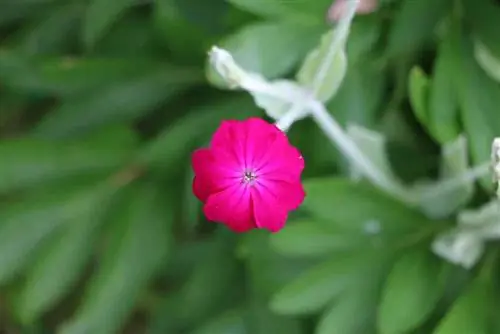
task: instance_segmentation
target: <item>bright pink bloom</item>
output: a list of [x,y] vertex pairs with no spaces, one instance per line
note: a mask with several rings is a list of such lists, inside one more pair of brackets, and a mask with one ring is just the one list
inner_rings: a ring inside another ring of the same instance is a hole
[[244,232],[254,228],[265,229],[275,233],[284,227],[289,211],[298,208],[305,196],[300,177],[304,166],[304,161],[299,151],[290,144],[285,134],[274,125],[257,118],[251,118],[244,121],[223,121],[211,140],[210,147],[196,150],[192,157],[192,164],[195,174],[193,182],[193,192],[204,204],[204,213],[208,220],[225,224],[235,232]]

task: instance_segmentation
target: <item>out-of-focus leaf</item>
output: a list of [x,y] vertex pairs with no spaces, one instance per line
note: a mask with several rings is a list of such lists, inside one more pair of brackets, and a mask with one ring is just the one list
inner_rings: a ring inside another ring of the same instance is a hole
[[413,250],[403,255],[395,264],[386,281],[378,312],[378,327],[381,334],[395,334],[406,333],[416,328],[426,320],[436,306],[439,299],[442,296],[446,281],[449,277],[444,275],[448,271],[445,271],[445,264],[438,259],[426,248]]
[[[304,62],[297,75],[298,82],[308,87],[319,100],[325,102],[329,100],[335,95],[341,84],[347,71],[347,58],[345,50],[345,40],[338,43],[332,43],[332,39],[337,38],[337,33],[334,28],[322,36],[319,47],[310,52]],[[331,50],[334,45],[338,49]]]
[[457,73],[457,53],[458,51],[454,40],[456,32],[452,31],[440,44],[438,50],[438,54],[434,68],[429,94],[429,106],[427,127],[431,134],[439,143],[445,144],[457,138],[460,132],[460,126],[458,122],[459,108],[459,103],[457,93],[455,86],[454,73]]
[[216,318],[212,319],[194,331],[192,334],[215,334],[213,333],[222,334],[249,334],[246,328],[245,323],[245,318],[244,314],[240,311],[231,311],[222,314]]
[[269,310],[267,303],[263,300],[257,299],[254,298],[251,303],[247,320],[247,324],[248,332],[254,334],[265,334],[269,333],[284,334],[303,334],[301,328],[300,320],[285,316],[277,315]]
[[438,334],[474,333],[483,334],[489,333],[489,317],[491,306],[492,288],[490,278],[480,275],[474,279],[459,298],[455,302],[444,318],[433,333]]
[[169,68],[158,68],[154,72],[146,73],[142,77],[115,84],[66,101],[58,108],[49,113],[37,126],[33,133],[35,137],[46,138],[65,138],[87,132],[106,124],[134,120],[152,111],[171,96],[198,82],[200,78],[195,71],[181,69]]
[[366,183],[356,183],[344,178],[325,177],[313,179],[303,182],[307,194],[303,206],[316,218],[324,222],[326,226],[340,227],[348,231],[360,233],[385,233],[397,235],[411,231],[428,228],[437,222],[428,221],[424,216],[382,193]]
[[[438,2],[431,0],[421,0],[417,1],[411,0],[403,0],[400,8],[394,18],[394,22],[389,33],[388,47],[387,52],[389,56],[396,56],[418,50],[423,44],[431,39],[435,29],[438,24],[452,8],[453,0],[442,0]],[[420,29],[414,29],[417,25]]]
[[[259,22],[244,27],[218,44],[218,46],[229,51],[239,65],[247,71],[259,73],[268,79],[273,79],[284,75],[288,73],[306,56],[308,52],[318,41],[321,34],[325,29],[320,26],[305,26],[284,22],[263,23]],[[207,75],[210,82],[215,85],[221,87],[227,87],[227,85],[210,65],[207,70]]]
[[411,71],[410,71],[408,88],[409,90],[409,97],[412,108],[414,114],[418,120],[424,127],[428,127],[429,121],[429,108],[430,80],[422,70],[421,68],[417,67],[413,67]]
[[347,289],[357,284],[366,277],[366,273],[378,260],[376,255],[372,254],[362,256],[350,254],[337,256],[320,264],[309,270],[284,287],[274,295],[271,301],[271,309],[275,312],[281,314],[304,314],[313,313],[323,308],[336,297],[340,295]]
[[369,60],[373,55],[373,51],[381,36],[382,30],[382,26],[377,17],[360,17],[355,19],[351,25],[349,35],[347,42],[346,51],[349,62],[351,65],[360,63],[364,60]]
[[96,54],[109,57],[137,59],[139,58],[152,59],[161,61],[164,60],[165,55],[162,53],[156,37],[154,34],[154,28],[151,23],[151,19],[139,11],[132,11],[130,14],[125,16],[113,25],[106,34],[96,42],[93,48],[93,53]]
[[206,143],[222,120],[227,119],[242,119],[254,115],[259,115],[259,110],[252,103],[251,99],[245,95],[233,98],[226,99],[213,103],[209,103],[192,111],[178,121],[169,126],[153,140],[149,142],[139,154],[138,161],[151,167],[165,172],[170,166],[173,167],[173,162],[177,163],[182,157],[187,157],[188,153],[196,142]]
[[0,26],[8,25],[20,21],[24,19],[36,18],[41,17],[49,11],[50,11],[52,2],[53,3],[57,1],[55,0],[23,1],[13,0],[2,0],[2,10],[0,13]]
[[98,227],[102,221],[102,215],[106,207],[108,196],[113,192],[108,192],[99,197],[94,203],[95,207],[91,208],[86,212],[81,212],[70,218],[66,224],[48,243],[39,254],[34,264],[28,269],[26,281],[19,295],[16,299],[15,310],[19,318],[26,323],[31,323],[56,303],[66,294],[82,273],[93,252],[93,242],[97,236]]
[[231,251],[231,243],[226,240],[222,237],[217,241],[209,252],[204,254],[203,261],[194,268],[194,270],[184,284],[176,297],[177,308],[176,315],[188,323],[196,323],[216,314],[215,312],[220,311],[231,304],[230,302],[234,300],[236,289],[240,280],[238,269],[238,264]]
[[500,83],[500,62],[499,58],[492,54],[490,50],[480,41],[476,40],[474,44],[474,52],[475,58],[479,64],[482,68],[490,77]]
[[365,281],[361,284],[351,287],[334,300],[332,304],[322,315],[318,323],[315,334],[366,334],[375,332],[376,322],[376,312],[382,283],[387,273],[388,265],[383,265],[369,272],[370,279]]
[[331,229],[325,228],[324,224],[309,220],[301,220],[289,224],[288,226],[279,233],[271,235],[271,244],[276,251],[287,256],[300,257],[315,257],[324,255],[337,250],[351,249],[356,245],[366,241],[362,238],[357,238],[358,240],[353,240],[344,234],[333,232]]
[[[460,77],[456,78],[455,82],[461,111],[461,117],[471,153],[473,164],[482,164],[489,161],[491,152],[490,151],[492,141],[500,132],[500,119],[499,115],[496,111],[500,103],[500,86],[484,73],[475,60],[473,54],[473,46],[470,40],[463,36],[457,35],[461,32],[457,32],[455,52],[460,55],[459,62],[459,66],[454,73],[461,73]],[[481,179],[483,186],[487,189],[491,189],[492,184],[490,176],[488,175]]]
[[97,41],[103,36],[120,17],[134,2],[133,0],[116,0],[112,1],[106,0],[92,0],[88,6],[83,27],[83,41],[86,47],[92,48]]
[[124,196],[120,212],[114,217],[113,228],[110,232],[110,240],[99,269],[88,287],[82,304],[72,319],[61,327],[60,333],[65,334],[102,333],[114,333],[118,331],[126,318],[133,309],[139,295],[165,261],[170,249],[171,239],[169,228],[172,222],[172,215],[171,208],[164,208],[171,201],[162,195],[157,186],[152,183],[139,183],[130,186],[128,196]]
[[103,87],[133,78],[138,78],[148,72],[158,68],[161,64],[150,60],[136,59],[86,57],[82,58],[39,58],[27,57],[19,52],[7,51],[0,51],[0,77],[4,85],[23,92],[64,97],[87,92],[98,87]]
[[234,5],[242,9],[258,15],[273,18],[282,18],[291,21],[303,23],[323,23],[329,6],[331,5],[331,0],[320,0],[316,1],[298,0],[293,1],[271,0],[228,0]]
[[130,154],[129,147],[110,147],[100,143],[82,142],[61,142],[57,143],[46,141],[21,139],[19,140],[4,140],[0,144],[0,193],[26,188],[74,176],[83,177],[87,175],[106,174],[116,170],[126,162]]
[[498,22],[500,19],[500,9],[494,1],[488,0],[461,0],[465,20],[472,26],[474,33],[488,48],[496,57],[500,57],[500,36],[498,33]]
[[82,216],[91,214],[109,194],[110,188],[105,185],[100,186],[93,186],[75,190],[69,187],[39,191],[16,203],[5,205],[0,212],[0,281],[4,283],[15,275],[21,268],[25,266],[38,246],[62,226]]
[[[194,25],[185,18],[176,4],[176,0],[155,0],[154,21],[155,27],[165,44],[179,61],[203,61],[209,47],[214,44],[216,35],[205,30],[198,26]],[[210,6],[209,2],[205,2],[206,6]]]

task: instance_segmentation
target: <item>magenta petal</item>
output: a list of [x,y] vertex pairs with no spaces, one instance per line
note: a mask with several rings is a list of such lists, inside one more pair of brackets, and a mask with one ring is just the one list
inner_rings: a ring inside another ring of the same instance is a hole
[[255,222],[258,228],[266,229],[272,232],[277,232],[283,228],[286,222],[288,214],[285,208],[276,199],[272,194],[259,187],[252,187],[252,193],[253,209]]
[[245,189],[243,185],[237,184],[220,192],[210,195],[204,207],[204,213],[208,220],[225,224],[234,231],[239,232],[244,232],[256,227],[255,226],[252,214],[252,202],[250,192]]
[[298,208],[302,203],[305,197],[305,192],[302,185],[298,179],[294,182],[289,182],[270,180],[265,180],[258,185],[274,196],[276,201],[282,206],[289,210],[294,210]]

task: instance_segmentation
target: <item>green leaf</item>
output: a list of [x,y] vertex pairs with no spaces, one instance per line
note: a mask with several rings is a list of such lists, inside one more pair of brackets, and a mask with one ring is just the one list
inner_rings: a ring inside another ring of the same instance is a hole
[[120,147],[112,147],[94,142],[54,142],[35,140],[19,139],[17,140],[4,140],[0,142],[0,154],[2,158],[0,164],[0,193],[5,193],[10,191],[24,189],[42,184],[77,176],[82,177],[100,174],[107,174],[116,170],[126,162],[130,154],[130,148],[126,146]]
[[345,234],[333,232],[331,229],[325,228],[324,224],[309,220],[303,220],[295,222],[289,223],[289,225],[279,233],[270,236],[271,244],[276,251],[284,255],[294,257],[318,257],[335,251],[339,251],[348,249],[352,249],[363,242],[366,242],[365,238],[345,235]]
[[[484,73],[475,60],[473,54],[473,46],[470,40],[463,36],[458,35],[456,39],[457,54],[460,55],[459,66],[456,73],[462,73],[455,82],[461,110],[461,117],[466,136],[469,142],[472,159],[472,164],[481,164],[490,161],[490,150],[492,141],[500,132],[500,118],[495,111],[500,103],[500,86]],[[481,180],[485,189],[491,189],[492,184],[490,176],[485,176]]]
[[407,333],[421,325],[431,314],[442,295],[444,290],[447,276],[443,276],[445,267],[444,263],[431,254],[427,248],[413,250],[404,254],[394,266],[387,279],[378,312],[378,327],[381,334],[392,334]]
[[373,56],[373,51],[376,47],[377,42],[379,41],[382,34],[382,26],[379,18],[373,16],[363,17],[362,16],[355,19],[351,25],[349,35],[347,42],[346,51],[349,62],[349,64],[361,65],[361,62],[365,60],[370,60]]
[[91,57],[79,58],[67,58],[53,57],[49,58],[27,57],[19,52],[7,51],[0,51],[0,77],[6,86],[23,92],[57,96],[66,98],[70,96],[87,92],[93,89],[100,88],[126,80],[139,77],[161,66],[158,62],[142,59],[104,58]]
[[81,306],[71,320],[63,325],[60,334],[95,333],[116,333],[122,325],[132,310],[140,294],[146,287],[153,276],[164,263],[169,252],[171,241],[169,226],[172,221],[172,212],[165,208],[165,203],[169,203],[170,199],[163,197],[157,187],[151,183],[132,184],[128,191],[128,196],[124,196],[120,211],[116,212],[107,249],[98,271],[89,284]]
[[245,96],[239,96],[206,104],[192,111],[182,118],[170,125],[155,138],[148,143],[139,154],[138,158],[138,162],[162,171],[163,174],[167,168],[175,166],[172,163],[187,157],[188,152],[198,143],[202,144],[208,141],[212,134],[223,119],[242,119],[253,115],[255,116],[259,114],[259,110],[255,108],[250,98]]
[[423,126],[428,127],[429,125],[429,106],[430,84],[430,80],[422,70],[420,67],[416,66],[410,71],[408,88],[409,90],[409,97],[412,108],[414,114],[418,120]]
[[491,308],[491,298],[492,288],[489,278],[479,275],[474,279],[459,298],[455,302],[444,318],[433,333],[440,334],[473,333],[482,334],[489,333],[489,316]]
[[280,18],[299,23],[323,23],[324,17],[326,12],[332,1],[326,0],[311,1],[303,0],[288,1],[276,0],[227,0],[232,4],[237,7],[255,14],[271,18]]
[[75,189],[71,187],[61,187],[54,189],[45,189],[34,193],[20,201],[6,205],[0,212],[0,282],[4,283],[9,280],[25,266],[38,247],[60,228],[81,216],[89,215],[109,194],[110,188],[105,185]]
[[342,228],[346,231],[358,233],[372,233],[372,227],[377,227],[375,234],[382,232],[396,235],[433,226],[435,223],[428,220],[421,214],[407,207],[403,204],[365,183],[355,183],[345,178],[325,177],[308,180],[304,182],[304,187],[307,194],[303,206],[316,218],[335,228]]
[[[417,1],[411,0],[403,0],[400,8],[394,18],[394,22],[391,27],[388,43],[387,52],[389,56],[396,56],[413,52],[419,49],[425,43],[432,39],[434,31],[439,23],[452,8],[453,0],[442,0],[438,2],[431,0],[421,0]],[[419,29],[415,29],[418,25]]]
[[490,77],[500,83],[500,62],[499,58],[492,54],[490,50],[480,41],[476,40],[474,43],[474,54],[476,60],[482,68]]
[[459,109],[459,103],[457,93],[455,86],[454,74],[457,73],[457,52],[459,52],[456,47],[455,32],[451,31],[447,37],[440,43],[438,50],[438,55],[434,67],[433,76],[429,93],[429,107],[427,127],[433,137],[441,144],[445,144],[456,139],[460,132],[460,126],[458,121]]
[[106,0],[92,0],[88,6],[83,28],[83,42],[87,48],[92,48],[97,41],[102,38],[104,34],[108,32],[111,27],[124,13],[134,2],[133,0],[116,0],[112,1]]
[[163,103],[171,96],[197,83],[200,79],[195,71],[166,67],[168,68],[158,68],[153,71],[145,73],[142,77],[114,84],[105,88],[101,88],[71,99],[66,100],[63,104],[51,112],[38,124],[33,133],[36,137],[47,138],[65,138],[90,131],[103,125],[120,122],[134,120],[152,111]]
[[65,53],[70,51],[75,39],[76,32],[79,25],[83,7],[81,3],[73,3],[54,6],[49,14],[41,20],[36,21],[25,28],[21,30],[19,34],[13,35],[16,42],[14,48],[23,53],[28,55],[45,54]]
[[[238,64],[247,71],[258,73],[268,79],[273,79],[287,74],[306,56],[308,52],[317,42],[324,28],[316,26],[303,26],[286,22],[281,22],[263,23],[259,22],[248,25],[243,28],[219,43],[218,47],[225,49],[230,53]],[[216,71],[210,65],[207,69],[207,75],[210,82],[219,87],[228,87]]]
[[310,52],[304,62],[297,75],[298,82],[312,90],[313,94],[322,102],[326,102],[336,94],[342,82],[347,71],[347,59],[345,51],[345,42],[335,43],[331,41],[337,37],[338,33],[334,28],[322,36],[319,47]]
[[2,0],[2,10],[0,13],[0,26],[6,26],[17,22],[22,20],[35,18],[42,16],[52,9],[50,5],[56,0],[43,0],[35,2],[22,2],[15,0]]
[[490,0],[461,0],[462,8],[466,22],[471,26],[474,33],[496,57],[500,57],[500,37],[498,33],[498,26],[497,24],[500,19],[500,10],[495,2]]
[[[107,205],[108,196],[102,196],[93,203],[100,206],[97,210],[93,208],[87,212],[71,217],[64,227],[52,238],[39,254],[36,260],[26,273],[26,280],[19,295],[16,299],[15,308],[17,314],[24,323],[32,323],[53,306],[69,291],[83,272],[93,252],[93,243],[96,239],[98,228],[102,222],[102,215]],[[112,195],[104,193],[103,195]]]
[[340,255],[322,263],[309,270],[284,287],[273,296],[270,307],[275,312],[279,314],[307,314],[319,311],[348,288],[360,282],[366,273],[367,268],[374,264],[374,254],[359,256],[361,255]]
[[248,334],[245,324],[245,318],[243,314],[239,311],[231,311],[222,314],[216,318],[212,319],[194,331],[193,330],[193,334],[215,334],[213,333],[222,334]]
[[374,333],[376,325],[376,312],[382,283],[387,273],[388,265],[383,265],[369,272],[370,279],[365,281],[361,284],[354,286],[347,290],[334,300],[332,304],[321,316],[316,329],[315,334],[361,334]]

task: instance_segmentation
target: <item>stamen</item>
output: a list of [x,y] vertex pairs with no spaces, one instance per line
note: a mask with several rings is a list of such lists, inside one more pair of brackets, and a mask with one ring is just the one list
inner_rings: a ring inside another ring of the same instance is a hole
[[257,178],[257,175],[252,171],[246,170],[243,175],[242,182],[244,183],[248,183],[252,184]]

